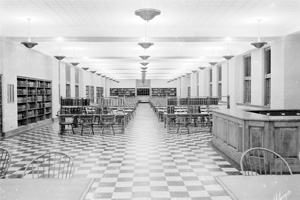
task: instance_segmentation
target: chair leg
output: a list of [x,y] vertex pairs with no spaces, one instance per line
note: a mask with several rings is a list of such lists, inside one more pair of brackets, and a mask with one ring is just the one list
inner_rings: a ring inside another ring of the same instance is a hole
[[90,126],[90,127],[92,131],[93,136],[94,134],[93,125]]
[[113,125],[111,125],[113,132],[114,136],[115,134],[115,133]]
[[74,132],[74,128],[72,124],[71,127],[73,135],[76,134]]
[[187,134],[189,134],[189,128],[190,127],[186,126],[187,130]]
[[83,135],[83,126],[82,124],[81,135]]
[[180,127],[178,124],[176,135],[177,134],[178,134]]

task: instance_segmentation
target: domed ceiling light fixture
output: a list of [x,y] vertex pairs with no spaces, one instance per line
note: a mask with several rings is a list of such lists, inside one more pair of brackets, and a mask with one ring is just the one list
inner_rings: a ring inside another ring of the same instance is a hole
[[229,38],[225,39],[227,40],[227,55],[224,55],[223,58],[226,58],[224,59],[229,60],[233,58],[234,56],[235,55],[231,55],[230,52],[229,44],[230,40]]
[[31,18],[27,18],[28,22],[28,40],[20,43],[22,44],[26,47],[30,49],[39,44],[37,43],[31,42],[30,29],[30,24]]
[[[77,62],[72,62],[69,64],[73,64],[71,65],[76,66],[80,64]],[[73,56],[75,59],[75,47],[73,50]]]
[[143,55],[139,56],[142,60],[146,60],[151,56],[147,55]]
[[152,20],[155,17],[159,15],[160,15],[161,11],[157,9],[149,8],[142,8],[144,9],[139,9],[135,11],[135,15],[139,16],[146,21]]
[[139,67],[143,70],[147,70],[148,67]]
[[96,70],[91,70],[90,72],[94,74],[95,72],[96,74]]
[[[211,66],[215,65],[219,62],[212,61],[214,62],[208,62]],[[212,48],[212,57],[214,60],[214,48]]]
[[90,67],[82,67],[83,70],[87,71],[89,68]]
[[260,35],[260,24],[262,20],[260,19],[256,20],[258,21],[258,41],[256,42],[251,43],[251,45],[252,45],[257,48],[260,48],[267,44],[267,42],[261,42]]
[[58,56],[54,56],[54,58],[55,58],[59,61],[63,60],[65,57],[66,56],[62,56],[61,53],[61,47],[60,43],[61,39],[59,37],[58,39],[58,44],[59,42],[58,47],[59,45],[58,52]]
[[145,66],[149,64],[148,62],[139,63],[142,65]]
[[101,76],[101,73],[95,73],[99,76]]

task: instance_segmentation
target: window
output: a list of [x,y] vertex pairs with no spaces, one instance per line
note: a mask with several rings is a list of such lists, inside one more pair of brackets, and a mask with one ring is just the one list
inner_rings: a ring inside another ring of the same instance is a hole
[[12,84],[8,84],[7,90],[8,94],[8,103],[14,103],[14,85]]
[[265,80],[264,89],[264,104],[266,105],[270,105],[271,87],[271,50],[270,48],[266,48],[264,51],[264,62],[265,72],[264,76]]
[[79,97],[79,86],[77,85],[75,85],[75,97],[79,98],[77,97]]
[[148,88],[137,88],[137,96],[149,96],[150,94],[150,89]]
[[71,97],[71,91],[70,84],[66,84],[66,97]]
[[86,86],[86,98],[90,98],[90,86]]
[[209,91],[209,96],[212,96],[212,69],[209,69],[210,77],[210,85],[209,88],[210,86]]
[[91,100],[91,103],[94,103],[94,97],[95,99],[94,92],[94,86],[90,86],[90,91],[91,89],[90,93],[91,97],[90,95]]
[[218,95],[219,99],[221,99],[222,93],[222,70],[221,66],[218,66]]
[[251,103],[251,56],[249,55],[244,57],[244,103]]
[[191,87],[187,87],[188,95],[188,97],[191,97]]

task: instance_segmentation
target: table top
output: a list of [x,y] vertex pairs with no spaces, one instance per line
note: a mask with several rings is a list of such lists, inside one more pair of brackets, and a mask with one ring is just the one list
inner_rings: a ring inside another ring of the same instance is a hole
[[84,178],[56,179],[32,179],[27,178],[23,179],[0,179],[0,199],[3,200],[75,200],[84,199],[90,187],[93,182],[93,179]]
[[282,197],[285,195],[287,196],[286,200],[300,200],[300,186],[299,182],[300,178],[300,175],[273,175],[251,176],[241,176],[235,175],[237,176],[220,176],[215,178],[234,200],[281,200],[277,197]]

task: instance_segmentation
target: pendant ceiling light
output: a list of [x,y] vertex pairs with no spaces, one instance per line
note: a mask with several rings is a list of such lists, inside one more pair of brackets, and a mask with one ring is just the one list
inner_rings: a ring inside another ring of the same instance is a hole
[[82,67],[83,70],[88,70],[90,68],[86,67]]
[[93,73],[96,73],[96,70],[92,70],[89,72]]
[[148,67],[139,67],[143,70],[147,70]]
[[[71,65],[76,66],[80,64],[77,62],[72,62],[69,64],[73,64]],[[73,50],[73,56],[75,59],[75,47]]]
[[[215,55],[214,48],[212,48],[212,59],[215,60]],[[209,62],[209,64],[213,66],[214,65],[218,63],[219,62],[212,61],[214,62]]]
[[139,16],[146,21],[152,20],[154,17],[160,15],[161,11],[157,9],[147,8],[143,8],[145,9],[139,9],[135,11],[135,15]]
[[151,56],[148,55],[143,55],[139,56],[141,59],[146,60]]
[[150,63],[144,62],[143,63],[139,63],[144,66],[145,66],[149,64]]
[[59,55],[58,56],[54,56],[56,59],[60,61],[64,59],[65,57],[66,56],[61,56],[61,50],[60,43],[60,39],[59,41],[59,45],[58,43],[59,46],[58,50],[59,54],[58,52]]
[[72,66],[76,66],[80,63],[71,62],[70,64],[74,65]]
[[60,61],[64,59],[66,57],[64,56],[55,56],[53,57]]
[[218,63],[216,62],[209,62],[209,64],[213,66],[214,65]]
[[207,67],[199,67],[200,70],[203,70]]
[[30,24],[31,18],[26,19],[28,20],[28,40],[20,43],[22,44],[26,47],[30,49],[39,44],[37,43],[31,42],[30,31]]
[[154,45],[154,43],[148,42],[141,42],[137,44],[139,45],[143,48],[146,49],[153,45]]
[[101,73],[95,73],[99,76],[101,76]]
[[196,73],[198,71],[196,70],[192,70],[192,73]]
[[107,76],[103,75],[101,76],[104,78]]
[[256,20],[258,21],[258,41],[250,44],[257,48],[261,48],[262,47],[266,44],[268,43],[266,42],[261,42],[260,35],[260,27],[261,19]]
[[231,55],[226,55],[222,57],[225,58],[227,60],[229,60],[233,58],[235,56]]
[[223,58],[226,58],[224,59],[229,60],[233,58],[234,56],[235,55],[231,55],[230,52],[229,43],[229,39],[226,40],[228,40],[227,43],[227,55],[224,55]]

